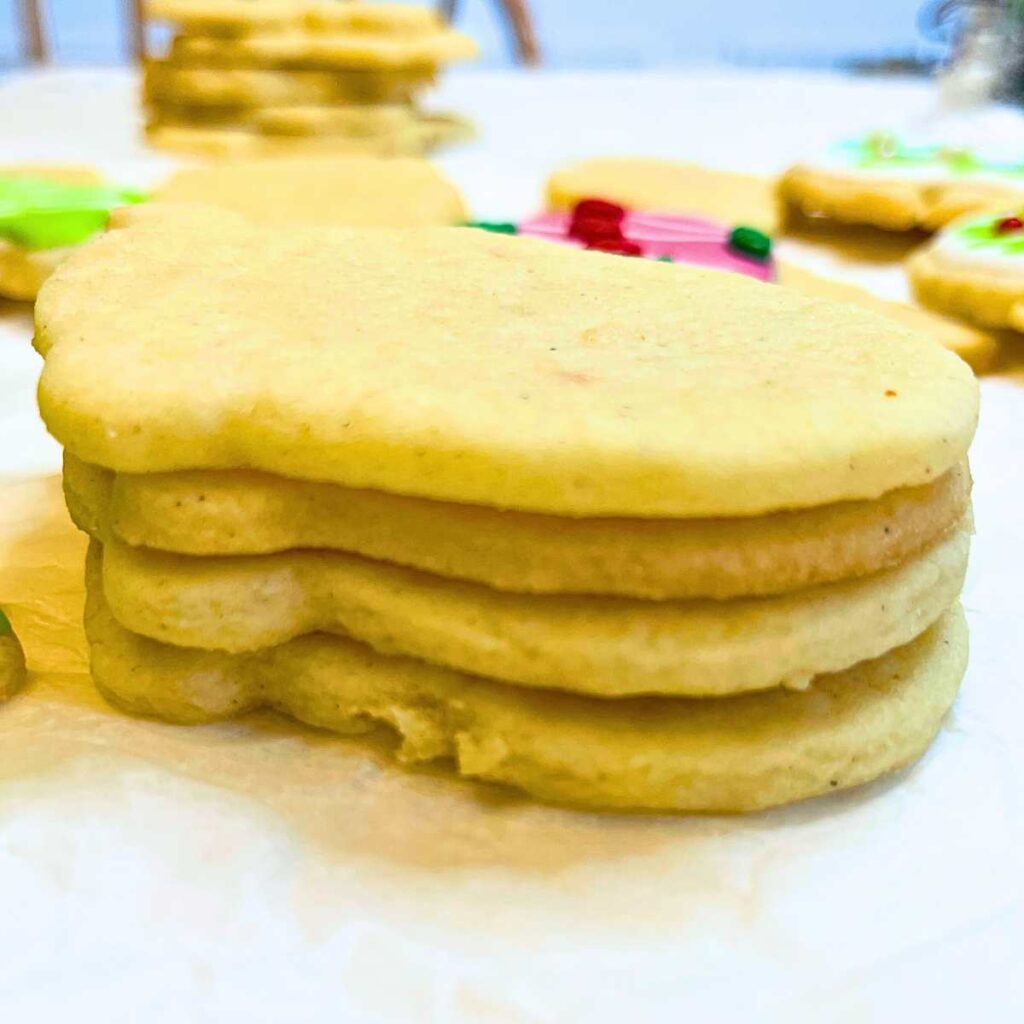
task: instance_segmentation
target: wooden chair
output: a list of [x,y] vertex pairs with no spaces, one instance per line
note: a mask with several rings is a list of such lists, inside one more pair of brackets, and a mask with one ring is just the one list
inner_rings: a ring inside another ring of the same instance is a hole
[[49,44],[40,0],[18,0],[18,18],[21,36],[21,50],[24,60],[34,63],[46,63],[49,59]]
[[[535,66],[541,62],[541,54],[527,0],[499,0],[508,28],[514,38],[517,58],[524,65]],[[458,14],[458,0],[440,0],[439,8],[443,17],[451,23]]]
[[147,56],[146,29],[146,22],[144,8],[145,0],[123,0],[125,8],[125,23],[127,27],[126,38],[127,49],[137,62],[142,63]]
[[[50,46],[42,0],[17,0],[18,20],[20,32],[22,57],[28,62],[40,64],[49,62],[50,56]],[[145,57],[145,40],[143,10],[144,0],[125,0],[128,31],[128,51],[138,59]]]

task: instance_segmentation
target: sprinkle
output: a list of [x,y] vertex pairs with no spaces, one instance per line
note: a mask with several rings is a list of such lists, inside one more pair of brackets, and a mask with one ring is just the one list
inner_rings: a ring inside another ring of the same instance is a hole
[[573,209],[573,221],[580,219],[589,219],[600,220],[620,226],[626,215],[626,209],[620,205],[598,198],[588,198],[578,202]]
[[869,134],[865,140],[868,147],[875,157],[882,159],[888,159],[895,156],[899,148],[899,141],[893,133],[885,131],[877,131]]
[[737,226],[729,233],[729,246],[736,251],[760,261],[767,261],[771,254],[772,244],[770,237],[757,229],[747,226]]
[[1006,234],[1021,231],[1024,227],[1024,220],[1017,216],[1009,216],[997,221],[996,228],[997,232],[1001,234]]
[[9,620],[1,608],[0,610],[0,636],[13,634],[13,629]]
[[579,217],[573,220],[568,229],[568,236],[587,243],[599,240],[614,240],[623,238],[621,227],[616,223],[597,218]]
[[467,227],[471,227],[494,233],[510,235],[514,235],[518,233],[518,229],[515,223],[502,221],[471,221],[466,224]]

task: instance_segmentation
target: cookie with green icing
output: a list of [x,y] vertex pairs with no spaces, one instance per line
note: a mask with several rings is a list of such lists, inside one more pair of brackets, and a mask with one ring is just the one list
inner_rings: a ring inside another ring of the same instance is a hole
[[56,174],[52,177],[0,173],[0,295],[19,300],[33,300],[41,285],[71,247],[81,244],[104,229],[113,209],[143,201],[146,197],[141,192],[113,185],[61,180]]
[[1024,331],[1024,203],[1020,209],[995,215],[989,214],[961,219],[942,231],[925,247],[915,252],[907,263],[908,278],[919,300],[924,304],[941,312],[953,315],[984,327]]
[[58,248],[79,244],[103,229],[113,209],[142,201],[145,197],[141,192],[110,185],[69,184],[50,179],[0,175],[0,237],[24,249],[35,250]]
[[793,165],[779,180],[779,196],[788,213],[900,231],[917,230],[936,231],[962,215],[1024,202],[1024,163],[957,146],[912,143],[890,133],[872,133],[866,136],[837,143],[820,160]]
[[949,175],[960,177],[976,175],[992,175],[1024,178],[1024,163],[989,158],[965,147],[933,145],[913,145],[890,133],[870,133],[862,138],[842,141],[832,146],[831,154],[856,169],[885,173],[922,172],[942,176]]

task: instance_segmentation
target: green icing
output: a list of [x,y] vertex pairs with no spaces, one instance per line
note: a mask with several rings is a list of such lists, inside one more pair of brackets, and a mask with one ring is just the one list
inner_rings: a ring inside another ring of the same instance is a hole
[[1004,218],[998,217],[970,222],[950,230],[953,236],[971,250],[993,250],[1004,256],[1024,256],[1024,230],[1000,231],[998,226]]
[[860,139],[842,142],[833,148],[835,152],[847,158],[853,166],[862,169],[903,168],[932,166],[943,170],[952,175],[961,176],[983,173],[999,174],[1011,176],[1024,176],[1024,163],[988,160],[982,158],[968,149],[930,145],[913,146],[905,143],[890,133],[872,133]]
[[28,250],[50,249],[78,244],[104,229],[111,211],[119,207],[144,201],[147,197],[139,191],[111,186],[72,185],[41,178],[0,177],[0,237]]
[[13,629],[9,620],[1,608],[0,611],[0,636],[11,635],[13,634]]

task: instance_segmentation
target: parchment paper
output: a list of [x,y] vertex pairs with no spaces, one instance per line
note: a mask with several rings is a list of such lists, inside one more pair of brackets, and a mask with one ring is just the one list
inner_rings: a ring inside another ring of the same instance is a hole
[[[382,749],[303,731],[268,716],[216,727],[178,728],[126,718],[104,705],[88,685],[80,627],[82,541],[66,521],[53,479],[0,485],[0,596],[27,646],[33,675],[25,692],[0,707],[0,1020],[15,1022],[342,1022],[348,1024],[747,1022],[1014,1022],[1024,1020],[1024,769],[1022,472],[1024,389],[1009,379],[984,382],[982,427],[973,453],[978,531],[966,595],[974,648],[961,699],[929,755],[910,772],[859,791],[749,818],[604,817],[543,808],[436,773],[408,774],[392,766]],[[928,101],[923,84],[847,82],[828,76],[696,73],[670,76],[527,76],[511,91],[502,76],[457,79],[443,105],[469,112],[488,128],[485,149],[445,159],[479,216],[519,216],[534,208],[544,174],[562,160],[605,152],[650,152],[767,172],[843,130],[871,128]],[[4,91],[0,132],[11,158],[126,152],[134,143],[134,85],[127,76],[61,74]],[[0,355],[19,387],[0,392],[7,469],[54,460],[32,416],[27,330]],[[898,299],[902,284],[889,259],[850,278]],[[809,266],[846,277],[845,255],[831,252]],[[9,394],[25,407],[7,421]]]
[[853,793],[743,819],[600,816],[539,807],[498,790],[455,781],[442,771],[412,774],[392,766],[384,748],[305,731],[268,715],[216,727],[182,728],[128,718],[107,707],[90,687],[80,624],[82,539],[67,522],[55,477],[25,480],[0,488],[0,597],[25,645],[32,673],[29,688],[0,709],[0,1003],[12,1020],[123,1020],[285,1020],[514,1022],[675,1020],[692,1011],[701,1020],[858,1020],[953,1019],[1014,1020],[1024,1003],[1019,958],[1024,932],[1024,697],[1016,675],[1022,656],[1019,508],[1024,392],[1010,381],[985,384],[984,421],[975,456],[979,531],[966,598],[974,652],[960,703],[929,755],[910,772]]

